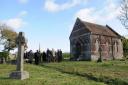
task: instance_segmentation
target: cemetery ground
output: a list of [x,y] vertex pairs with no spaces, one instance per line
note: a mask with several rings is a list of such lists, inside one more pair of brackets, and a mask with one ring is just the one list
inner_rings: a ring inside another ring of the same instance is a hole
[[32,64],[25,64],[25,70],[29,72],[30,74],[30,78],[25,80],[21,80],[9,79],[9,73],[15,70],[16,66],[14,65],[4,64],[0,64],[0,85],[128,85],[128,60],[122,61],[117,60],[113,61],[105,61],[101,63],[85,61],[64,61],[60,63],[44,63],[40,65],[37,66]]

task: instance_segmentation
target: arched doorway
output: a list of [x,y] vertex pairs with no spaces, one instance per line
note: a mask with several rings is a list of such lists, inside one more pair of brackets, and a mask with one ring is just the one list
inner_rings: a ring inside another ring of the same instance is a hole
[[81,50],[82,52],[81,48],[82,50],[81,44],[82,43],[78,42],[76,44],[75,54],[77,55],[75,55],[76,59],[79,58],[80,54],[81,56]]

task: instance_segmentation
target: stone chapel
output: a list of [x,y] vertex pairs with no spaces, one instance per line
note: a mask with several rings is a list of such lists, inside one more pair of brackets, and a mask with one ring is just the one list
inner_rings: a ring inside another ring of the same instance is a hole
[[70,48],[71,60],[98,60],[99,56],[100,58],[101,56],[102,60],[106,60],[121,59],[123,56],[123,48],[121,40],[121,36],[110,27],[108,25],[104,26],[88,22],[83,21],[78,18],[77,19],[74,26],[69,38],[70,40]]

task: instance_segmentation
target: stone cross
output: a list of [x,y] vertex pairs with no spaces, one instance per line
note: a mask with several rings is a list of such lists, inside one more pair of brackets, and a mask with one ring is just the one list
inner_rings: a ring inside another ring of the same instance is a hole
[[25,48],[26,42],[24,35],[24,33],[23,32],[19,32],[19,34],[17,38],[16,39],[16,43],[18,47],[18,51],[17,62],[17,66],[16,71],[15,71],[10,74],[10,78],[17,79],[21,79],[22,80],[28,78],[29,78],[29,73],[28,72],[23,70],[23,66],[24,60],[23,60]]
[[24,52],[24,48],[26,43],[25,38],[23,32],[20,32],[17,38],[16,39],[16,43],[18,47],[18,51],[17,64],[17,71],[23,71],[23,60]]

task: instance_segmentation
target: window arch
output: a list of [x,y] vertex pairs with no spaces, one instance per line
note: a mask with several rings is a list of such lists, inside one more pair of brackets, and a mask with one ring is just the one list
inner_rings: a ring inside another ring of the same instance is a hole
[[95,51],[98,52],[99,50],[99,40],[97,38],[95,41]]
[[116,40],[114,43],[114,48],[115,52],[118,52],[118,42]]
[[117,53],[119,50],[118,45],[120,44],[118,43],[120,42],[116,41]]

